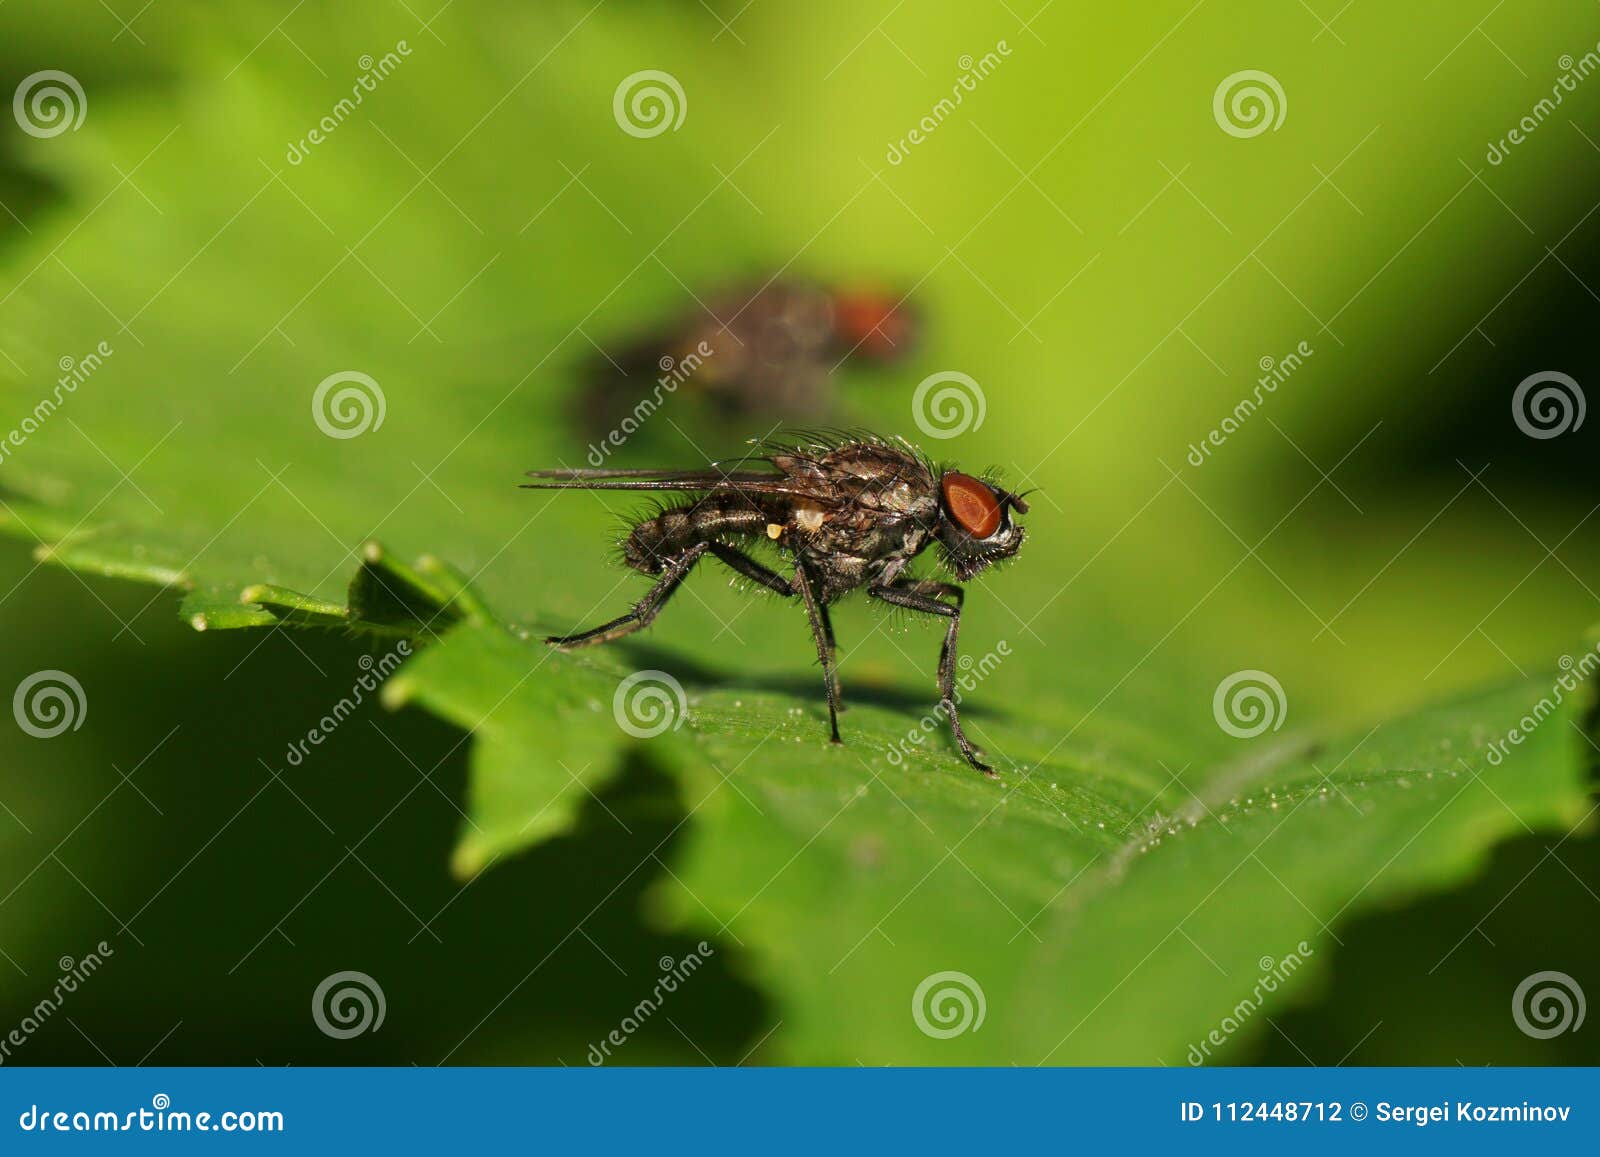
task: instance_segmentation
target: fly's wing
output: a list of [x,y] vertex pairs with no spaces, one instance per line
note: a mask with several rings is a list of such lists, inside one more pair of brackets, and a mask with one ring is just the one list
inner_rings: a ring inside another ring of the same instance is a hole
[[654,491],[695,492],[709,494],[755,494],[802,498],[821,505],[835,505],[838,501],[822,478],[808,471],[800,472],[785,470],[770,459],[744,459],[740,463],[767,461],[772,470],[724,469],[714,463],[707,467],[687,470],[620,469],[561,469],[528,471],[526,475],[539,481],[521,484],[523,488],[634,491]]

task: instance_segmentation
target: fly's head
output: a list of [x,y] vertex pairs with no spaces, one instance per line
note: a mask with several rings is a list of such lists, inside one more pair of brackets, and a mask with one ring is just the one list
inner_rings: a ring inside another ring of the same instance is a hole
[[915,346],[919,328],[917,315],[901,296],[884,290],[858,287],[836,293],[833,300],[835,330],[838,340],[852,356],[880,363],[892,363],[904,357]]
[[1013,521],[1012,513],[1026,514],[1029,508],[1023,499],[988,481],[955,471],[947,471],[940,478],[940,519],[936,533],[948,563],[959,579],[965,581],[994,563],[1016,556],[1025,536],[1025,530]]

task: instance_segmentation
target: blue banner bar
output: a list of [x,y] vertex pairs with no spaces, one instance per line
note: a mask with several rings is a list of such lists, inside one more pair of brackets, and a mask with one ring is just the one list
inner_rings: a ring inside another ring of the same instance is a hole
[[1031,1144],[1034,1152],[1084,1151],[1091,1146],[1186,1146],[1186,1151],[1269,1152],[1504,1152],[1511,1143],[1596,1151],[1598,1070],[1574,1069],[654,1069],[6,1069],[0,1069],[0,1151],[9,1154],[89,1146],[114,1150],[195,1145],[217,1153],[234,1146],[320,1153],[381,1146],[385,1152],[453,1152],[482,1141],[563,1154],[621,1150],[663,1157],[667,1154],[881,1152],[973,1154]]

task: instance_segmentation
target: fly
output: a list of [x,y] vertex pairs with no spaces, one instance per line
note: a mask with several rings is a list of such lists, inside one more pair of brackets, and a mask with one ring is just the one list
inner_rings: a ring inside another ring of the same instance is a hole
[[[608,642],[649,626],[698,561],[710,554],[738,574],[785,597],[798,598],[806,610],[824,675],[832,742],[841,742],[837,724],[839,696],[830,605],[859,587],[881,602],[948,620],[938,666],[939,695],[962,755],[975,769],[993,775],[961,728],[954,693],[958,633],[964,592],[959,584],[911,576],[907,568],[914,558],[937,543],[944,564],[962,582],[1019,551],[1025,532],[1011,516],[1029,510],[1023,498],[988,479],[933,465],[904,440],[855,435],[762,446],[759,452],[735,462],[687,470],[566,469],[530,471],[527,488],[671,492],[684,496],[633,525],[621,545],[626,564],[658,581],[627,613],[589,630],[545,640],[561,650]],[[766,540],[774,545],[794,569],[788,578],[753,558],[747,547]]]
[[792,421],[813,420],[831,409],[830,376],[841,362],[888,365],[904,357],[915,344],[919,327],[916,312],[900,294],[868,286],[835,287],[776,277],[760,287],[742,286],[711,294],[708,300],[661,331],[643,335],[610,350],[590,366],[591,387],[583,397],[583,419],[590,429],[604,429],[632,411],[640,399],[640,383],[651,380],[660,388],[703,397],[725,416],[774,415]]

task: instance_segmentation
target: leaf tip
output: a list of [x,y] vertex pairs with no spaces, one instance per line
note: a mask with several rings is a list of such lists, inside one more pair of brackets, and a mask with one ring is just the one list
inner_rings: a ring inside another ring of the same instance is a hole
[[469,843],[462,843],[456,847],[450,858],[450,872],[455,879],[464,883],[476,876],[482,871],[486,863],[485,857],[481,849]]
[[412,681],[404,677],[393,677],[384,685],[380,693],[380,703],[388,710],[395,711],[409,703],[414,693]]

